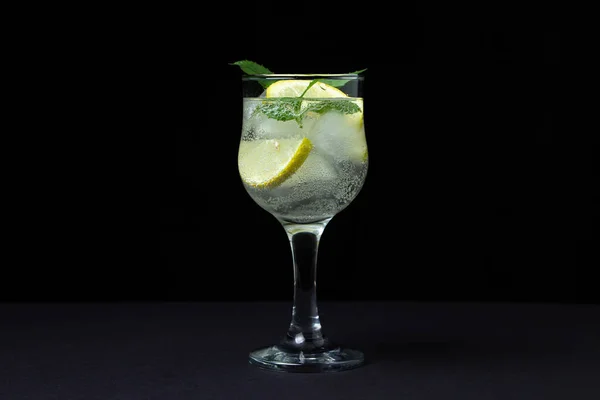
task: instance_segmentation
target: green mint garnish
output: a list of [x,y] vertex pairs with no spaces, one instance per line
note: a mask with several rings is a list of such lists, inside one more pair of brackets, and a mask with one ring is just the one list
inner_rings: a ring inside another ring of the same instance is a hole
[[238,61],[230,64],[231,65],[236,65],[240,67],[242,71],[249,75],[266,74],[273,74],[270,70],[263,66],[259,64],[252,61],[247,60]]
[[286,121],[295,120],[301,128],[302,124],[302,119],[305,113],[301,110],[302,100],[301,98],[281,97],[283,98],[278,98],[272,101],[266,101],[260,104],[254,111],[255,113],[260,112],[264,114],[269,118],[281,121]]
[[[333,80],[329,80],[325,79],[321,81],[331,86],[338,87],[340,87],[344,85],[349,81],[347,80],[338,80],[340,79]],[[357,75],[367,70],[365,69],[363,69],[361,70],[349,73],[347,74],[355,74]]]
[[[231,65],[236,65],[240,67],[244,73],[249,75],[266,74],[272,74],[272,72],[267,68],[255,62],[247,60],[238,61],[230,64]],[[263,79],[259,80],[258,81],[265,90],[270,84],[274,82],[274,81]]]
[[314,112],[318,114],[323,114],[332,111],[336,111],[345,114],[353,114],[361,111],[360,107],[351,100],[331,100],[310,102],[306,107],[302,108],[302,97],[284,97],[278,98],[271,101],[264,101],[256,108],[254,112],[260,112],[264,114],[269,118],[281,121],[289,121],[293,120],[297,122],[300,127],[302,127],[302,122],[305,115],[310,112]]
[[[248,60],[243,60],[235,62],[229,64],[232,65],[236,65],[240,67],[244,73],[249,75],[266,74],[270,74],[274,73],[267,68],[255,62]],[[349,80],[328,80],[326,79],[321,81],[335,87],[340,87],[346,84]],[[258,81],[265,89],[274,81],[260,80]],[[364,69],[348,73],[350,75],[359,74],[367,70],[366,68]]]
[[315,112],[319,114],[323,114],[330,111],[335,111],[339,112],[343,114],[353,114],[361,111],[360,107],[355,103],[349,100],[331,100],[327,101],[322,101],[311,103],[307,108],[307,112],[310,111]]
[[[229,64],[232,65],[236,65],[240,67],[244,73],[249,75],[266,74],[274,74],[269,69],[255,62],[248,60],[243,60],[235,62]],[[359,74],[367,70],[366,68],[364,69],[353,72],[347,73],[350,75],[355,74]]]
[[[302,126],[302,121],[305,115],[309,112],[314,112],[319,114],[323,114],[330,111],[335,111],[345,114],[353,114],[361,111],[360,107],[350,100],[326,100],[311,102],[304,108],[302,109],[303,97],[312,86],[318,82],[322,82],[335,87],[340,87],[346,84],[349,80],[330,80],[326,79],[316,80],[311,81],[307,87],[299,97],[282,97],[263,102],[256,108],[254,112],[261,112],[269,118],[281,121],[296,121],[301,128]],[[229,64],[239,66],[245,74],[251,75],[274,74],[269,69],[255,62],[247,60],[243,60]],[[259,83],[265,88],[275,81],[259,80]],[[359,74],[367,70],[363,69],[347,74]]]
[[308,86],[307,87],[302,93],[299,97],[302,98],[312,86],[318,82],[319,81],[315,79],[315,80],[310,81]]
[[311,102],[304,108],[302,108],[303,97],[311,87],[320,80],[312,80],[307,87],[299,97],[287,97],[277,98],[271,101],[267,101],[262,103],[256,108],[254,112],[261,112],[269,118],[281,121],[286,121],[295,120],[301,128],[302,126],[302,121],[305,115],[309,112],[314,112],[319,114],[323,114],[330,111],[337,111],[344,114],[352,114],[361,111],[359,106],[350,100],[332,100]]

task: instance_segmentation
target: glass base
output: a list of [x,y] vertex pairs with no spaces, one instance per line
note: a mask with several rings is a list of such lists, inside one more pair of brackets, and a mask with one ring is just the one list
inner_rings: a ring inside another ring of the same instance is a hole
[[337,347],[327,351],[315,353],[292,352],[283,350],[280,346],[271,346],[258,349],[250,352],[249,359],[249,363],[264,369],[288,372],[332,372],[348,370],[358,367],[364,364],[364,357],[363,353],[357,350]]

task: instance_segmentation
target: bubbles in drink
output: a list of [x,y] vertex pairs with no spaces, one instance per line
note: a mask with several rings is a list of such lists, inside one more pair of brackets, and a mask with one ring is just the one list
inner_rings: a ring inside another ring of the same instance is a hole
[[[360,111],[351,114],[338,111],[335,107],[324,108],[325,112],[316,112],[310,111],[303,113],[300,121],[293,120],[283,121],[272,118],[259,111],[259,105],[270,99],[261,98],[245,98],[242,134],[242,141],[288,140],[308,138],[312,146],[310,152],[299,167],[297,161],[292,158],[288,164],[282,161],[281,170],[286,179],[274,186],[256,187],[244,182],[244,185],[252,198],[263,208],[282,220],[299,223],[313,222],[333,217],[337,213],[346,208],[359,192],[365,180],[368,166],[367,147],[362,116],[362,98],[303,100],[302,107],[310,108],[312,102],[319,102],[318,106],[323,106],[323,102],[346,101],[350,100],[360,107]],[[284,172],[292,166],[297,167],[291,175]]]
[[363,123],[361,115],[352,117],[336,112],[328,112],[320,117],[313,125],[307,136],[319,151],[332,157],[339,162],[346,160],[361,162],[367,151],[367,146],[364,131]]
[[243,128],[247,135],[252,135],[253,138],[260,139],[277,139],[302,136],[307,136],[308,132],[312,129],[315,119],[310,116],[303,117],[301,127],[296,120],[280,121],[269,117],[263,113],[259,112],[255,112],[257,107],[261,101],[244,101],[244,107]]

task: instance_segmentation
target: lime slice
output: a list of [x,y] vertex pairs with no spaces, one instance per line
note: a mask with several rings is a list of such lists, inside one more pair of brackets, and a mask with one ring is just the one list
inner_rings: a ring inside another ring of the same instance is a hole
[[244,182],[249,185],[256,188],[270,188],[277,187],[296,172],[303,164],[307,158],[313,146],[311,142],[307,137],[302,138],[289,138],[246,141],[241,141],[239,149],[238,166],[241,177]]
[[[299,97],[306,89],[311,81],[307,80],[280,80],[270,85],[266,90],[266,97]],[[304,94],[303,98],[332,98],[349,97],[343,92],[335,87],[322,82],[317,82]]]

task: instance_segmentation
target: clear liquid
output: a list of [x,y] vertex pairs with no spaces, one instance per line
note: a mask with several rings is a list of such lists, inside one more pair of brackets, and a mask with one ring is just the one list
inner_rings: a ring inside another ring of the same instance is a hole
[[[368,166],[368,155],[362,113],[344,114],[337,111],[329,111],[322,114],[310,113],[301,121],[301,126],[295,121],[279,121],[267,117],[263,114],[254,112],[258,104],[267,100],[263,98],[244,98],[243,103],[244,109],[241,141],[253,141],[307,137],[313,146],[306,160],[290,177],[275,187],[259,188],[253,187],[242,180],[247,191],[256,203],[280,220],[296,223],[309,223],[331,218],[348,206],[360,191],[366,178]],[[315,101],[340,101],[340,99],[325,99],[305,100],[306,104]],[[352,98],[351,100],[362,108],[362,98]]]

